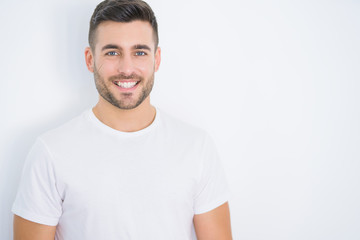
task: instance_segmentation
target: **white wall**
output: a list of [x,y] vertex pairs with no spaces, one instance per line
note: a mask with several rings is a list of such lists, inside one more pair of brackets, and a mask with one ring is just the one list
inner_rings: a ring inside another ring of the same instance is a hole
[[[243,0],[212,0],[182,1],[150,0],[158,19],[163,59],[152,96],[153,103],[162,109],[208,130],[215,139],[233,192],[230,202],[234,239],[257,240],[277,240],[360,239],[360,93],[360,2],[353,0],[330,1],[314,0],[293,1]],[[96,103],[97,97],[92,76],[85,68],[83,51],[87,43],[88,22],[97,1],[93,0],[36,0],[30,1],[0,1],[0,62],[1,76],[0,99],[0,239],[12,239],[12,216],[10,209],[14,199],[25,157],[36,136],[68,120]]]

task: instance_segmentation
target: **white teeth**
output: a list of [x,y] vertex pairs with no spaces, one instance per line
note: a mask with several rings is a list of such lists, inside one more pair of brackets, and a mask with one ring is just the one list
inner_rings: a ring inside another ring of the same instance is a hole
[[123,88],[130,88],[134,87],[137,83],[138,82],[119,82],[121,81],[117,82],[117,85]]

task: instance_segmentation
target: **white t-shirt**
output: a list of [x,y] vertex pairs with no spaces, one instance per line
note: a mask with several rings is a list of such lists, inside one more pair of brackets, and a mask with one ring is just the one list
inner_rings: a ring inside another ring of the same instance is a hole
[[136,132],[121,132],[111,128],[99,121],[90,109],[67,123],[40,136],[27,156],[17,196],[12,209],[13,213],[31,221],[46,225],[57,226],[55,240],[88,240],[151,239],[162,240],[177,239],[181,240],[195,239],[193,220],[194,215],[207,212],[227,202],[229,192],[224,173],[213,143],[204,131],[171,117],[158,109],[155,119],[151,125],[144,129]]

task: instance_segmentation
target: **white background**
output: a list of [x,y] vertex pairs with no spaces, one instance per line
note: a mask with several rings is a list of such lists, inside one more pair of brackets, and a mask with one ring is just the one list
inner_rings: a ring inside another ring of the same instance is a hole
[[[215,0],[180,1],[150,0],[158,19],[162,60],[152,95],[153,104],[178,117],[206,129],[214,138],[224,165],[233,194],[230,203],[234,239],[255,240],[333,240],[360,240],[360,46],[360,2],[355,0],[322,1],[318,0],[289,1],[247,0]],[[70,119],[96,103],[97,95],[92,76],[85,67],[83,51],[87,44],[88,21],[98,1],[90,0],[30,0],[0,1],[0,68],[1,72],[0,101],[0,239],[12,239],[12,215],[10,209],[15,196],[24,160],[29,149],[38,135]]]

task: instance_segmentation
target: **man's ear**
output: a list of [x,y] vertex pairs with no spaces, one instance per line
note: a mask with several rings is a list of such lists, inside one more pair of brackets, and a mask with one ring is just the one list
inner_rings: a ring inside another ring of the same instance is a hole
[[85,52],[85,57],[86,65],[89,71],[93,73],[94,71],[94,56],[90,47],[86,47]]
[[155,72],[158,71],[160,65],[161,59],[161,48],[159,47],[157,47],[155,54]]

